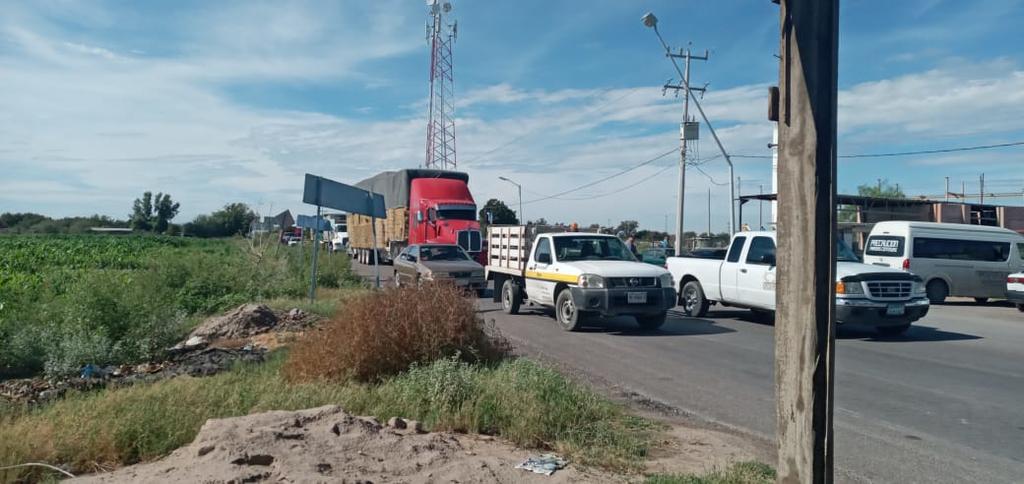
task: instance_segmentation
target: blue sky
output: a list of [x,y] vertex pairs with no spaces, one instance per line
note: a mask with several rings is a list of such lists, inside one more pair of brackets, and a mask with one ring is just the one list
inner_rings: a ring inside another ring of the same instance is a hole
[[[416,167],[423,161],[427,83],[426,8],[421,1],[327,2],[82,2],[5,2],[0,38],[0,211],[35,211],[57,216],[97,213],[123,217],[142,190],[169,192],[183,204],[179,222],[239,200],[265,213],[285,208],[308,213],[300,201],[303,174],[309,172],[352,183],[383,169]],[[661,94],[660,85],[674,74],[654,35],[639,22],[646,10],[655,12],[667,42],[711,51],[710,62],[694,62],[693,84],[710,83],[703,104],[729,153],[767,155],[772,126],[765,119],[767,86],[777,83],[778,13],[771,1],[722,1],[454,1],[459,27],[455,56],[459,169],[469,172],[477,203],[497,197],[516,207],[515,188],[497,179],[504,175],[523,183],[527,201],[593,181],[676,147],[681,100]],[[940,148],[1024,140],[1024,4],[1018,1],[847,1],[841,2],[839,152],[849,154]],[[946,176],[976,192],[979,173],[986,173],[987,192],[1024,190],[1024,147],[966,153],[842,161],[838,173],[841,193],[883,177],[911,194],[941,194]],[[644,227],[660,229],[675,215],[675,155],[613,179],[562,197],[526,204],[526,217],[587,223],[638,219]],[[687,230],[707,227],[707,189],[712,188],[712,228],[726,229],[728,192],[726,168],[720,158],[687,173]],[[736,159],[744,194],[770,188],[770,161],[761,159]],[[696,150],[701,159],[717,153],[706,130]],[[757,208],[748,206],[745,221],[756,224]]]

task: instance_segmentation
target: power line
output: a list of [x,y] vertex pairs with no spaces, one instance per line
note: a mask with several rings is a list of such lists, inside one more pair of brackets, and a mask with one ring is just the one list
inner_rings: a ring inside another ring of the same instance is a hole
[[590,187],[632,171],[652,163],[665,157],[678,152],[678,148],[675,147],[670,150],[654,157],[613,174],[559,193],[523,202],[523,204],[533,203],[549,199],[555,198]]
[[[984,145],[926,150],[882,153],[856,154],[839,155],[838,158],[872,158],[889,157],[906,156],[928,154],[934,154],[992,149],[1024,145],[1024,140],[1012,142]],[[761,158],[768,159],[773,157],[770,155],[730,155],[736,158]]]
[[[528,130],[524,133],[475,157],[467,162],[463,162],[463,164],[472,163],[486,158],[494,153],[518,142],[534,134],[546,126],[541,125]],[[584,118],[609,104],[617,102],[637,92],[645,86],[639,86],[630,89],[623,94],[613,99],[601,102],[579,113],[576,117],[579,119]],[[606,95],[617,88],[611,87],[598,94],[599,97]]]

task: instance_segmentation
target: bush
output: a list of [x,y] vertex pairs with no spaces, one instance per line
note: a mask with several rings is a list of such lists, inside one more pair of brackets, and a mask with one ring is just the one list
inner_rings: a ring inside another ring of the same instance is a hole
[[360,294],[345,303],[339,315],[316,330],[308,333],[295,345],[287,366],[287,375],[294,381],[311,381],[323,379],[338,381],[351,378],[363,381],[373,381],[408,370],[413,363],[427,363],[452,356],[471,362],[497,361],[508,352],[508,344],[498,337],[492,337],[493,329],[486,328],[477,316],[474,304],[457,288],[441,284],[428,284],[421,287],[395,288]]

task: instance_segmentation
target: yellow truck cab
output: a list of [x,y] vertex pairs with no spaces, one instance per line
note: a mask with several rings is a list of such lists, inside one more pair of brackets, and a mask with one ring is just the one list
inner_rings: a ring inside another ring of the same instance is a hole
[[664,323],[668,309],[675,306],[676,295],[671,274],[661,267],[639,262],[620,239],[612,235],[574,232],[546,233],[536,234],[537,226],[491,226],[488,230],[488,264],[485,268],[485,277],[494,282],[494,300],[501,303],[505,313],[516,314],[523,302],[555,309],[556,320],[564,330],[578,330],[592,316],[634,316],[642,329],[656,329]]

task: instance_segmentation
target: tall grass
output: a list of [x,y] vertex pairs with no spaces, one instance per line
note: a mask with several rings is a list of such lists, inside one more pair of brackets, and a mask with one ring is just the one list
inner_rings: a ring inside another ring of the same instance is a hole
[[[388,418],[400,416],[422,420],[430,428],[464,430],[500,435],[520,445],[557,450],[577,462],[616,469],[639,469],[655,430],[649,422],[627,415],[623,408],[592,393],[555,372],[526,360],[508,361],[489,366],[472,365],[451,358],[427,365],[415,365],[412,370],[371,385],[349,381],[342,383],[291,383],[280,372],[285,356],[276,352],[265,365],[243,365],[230,372],[204,378],[182,377],[147,385],[74,395],[44,407],[0,414],[0,467],[30,461],[69,465],[75,472],[91,471],[157,458],[191,441],[205,420],[277,409],[290,410],[337,403],[352,413]],[[24,479],[38,470],[0,471],[0,482]]]
[[295,381],[340,380],[352,378],[362,381],[373,381],[407,370],[412,364],[429,362],[453,356],[472,362],[494,362],[507,353],[508,345],[487,328],[477,315],[474,304],[457,287],[441,284],[429,284],[422,286],[361,293],[347,301],[335,318],[305,335],[294,347],[287,368],[287,375]]
[[[278,300],[304,297],[309,285],[309,248],[260,246],[238,239],[179,242],[172,243],[128,245],[136,252],[124,252],[130,263],[116,263],[122,255],[103,253],[104,257],[75,256],[73,267],[59,266],[59,256],[48,253],[48,262],[23,278],[25,265],[4,267],[0,274],[0,376],[29,375],[44,369],[50,377],[73,373],[87,363],[100,365],[130,363],[152,358],[182,337],[199,318],[249,301]],[[343,253],[321,258],[319,284],[327,287],[350,287],[360,284]],[[45,243],[48,250],[61,247],[61,242],[67,242],[69,251],[104,250],[100,237],[92,236],[89,244],[76,245],[73,236],[49,242],[26,237],[27,243]],[[114,243],[124,245],[119,238],[108,238]],[[97,266],[87,266],[95,259]]]
[[775,482],[776,472],[771,466],[757,462],[740,462],[723,469],[715,469],[703,474],[663,474],[650,476],[646,479],[645,484],[770,484]]

